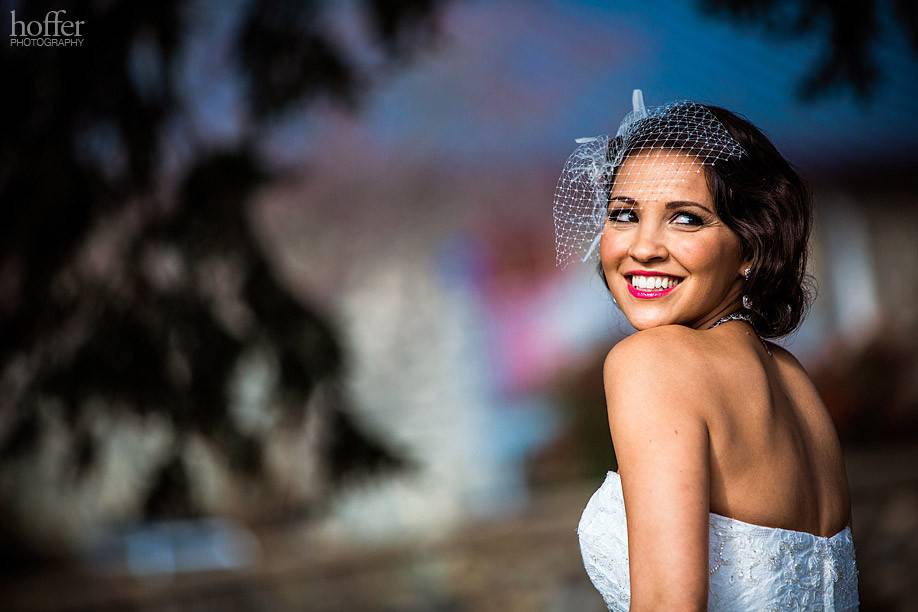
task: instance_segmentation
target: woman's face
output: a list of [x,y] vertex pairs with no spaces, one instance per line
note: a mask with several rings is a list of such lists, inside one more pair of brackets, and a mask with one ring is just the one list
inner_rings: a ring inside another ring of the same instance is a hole
[[740,239],[717,217],[702,165],[692,157],[678,152],[653,150],[629,156],[619,169],[609,200],[609,213],[600,243],[600,259],[605,278],[616,301],[631,324],[639,330],[670,324],[679,324],[698,329],[705,328],[721,317],[737,309],[742,292],[743,270],[749,263],[742,261]]

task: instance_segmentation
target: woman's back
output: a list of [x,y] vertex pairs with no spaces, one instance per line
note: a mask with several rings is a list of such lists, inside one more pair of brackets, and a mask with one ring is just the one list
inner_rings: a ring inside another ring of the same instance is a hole
[[837,533],[850,523],[850,501],[842,453],[834,426],[813,384],[801,364],[785,349],[769,342],[772,355],[768,355],[757,338],[744,333],[745,324],[736,323],[698,334],[703,337],[701,349],[706,353],[718,386],[723,388],[722,404],[711,409],[706,418],[710,432],[711,457],[710,508],[712,512],[754,524],[794,530],[828,537]]
[[[662,328],[631,343],[629,359],[638,344],[656,343],[655,354],[661,358],[677,344],[692,347],[677,359],[692,371],[692,380],[705,379],[701,385],[719,390],[710,401],[700,402],[691,396],[698,390],[679,388],[661,410],[675,419],[669,427],[677,437],[688,434],[680,425],[685,410],[699,411],[708,428],[710,511],[706,524],[707,610],[813,609],[848,610],[857,608],[857,574],[844,467],[834,427],[802,366],[785,349],[769,344],[773,356],[769,356],[756,336],[746,336],[744,325],[736,323],[717,330],[689,331],[684,328]],[[670,519],[695,530],[680,517],[684,506],[661,499],[652,500],[654,509],[631,500],[626,512],[624,476],[611,471],[585,507],[577,528],[585,570],[611,610],[630,610],[637,546],[660,533],[675,547],[689,534],[664,524]],[[645,473],[630,486],[653,488],[658,473]],[[675,380],[671,364],[661,364],[658,380]],[[625,378],[612,377],[611,397],[632,392],[617,388]],[[620,467],[634,478],[635,464],[623,459]],[[613,441],[618,449],[619,435],[630,435],[613,427]],[[643,523],[637,539],[631,526],[636,519]],[[677,557],[667,549],[662,558],[672,564]],[[675,467],[676,480],[687,478]],[[655,520],[644,517],[653,511]]]

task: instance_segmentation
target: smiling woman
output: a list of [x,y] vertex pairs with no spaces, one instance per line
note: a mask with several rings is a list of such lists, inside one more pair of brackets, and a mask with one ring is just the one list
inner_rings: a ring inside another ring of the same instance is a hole
[[611,610],[741,610],[786,609],[850,610],[858,607],[857,577],[847,480],[836,431],[806,371],[788,351],[764,339],[785,336],[799,325],[809,300],[804,273],[811,215],[809,194],[799,177],[757,127],[726,110],[688,101],[648,110],[636,92],[633,112],[626,116],[615,138],[598,137],[582,144],[567,163],[556,193],[554,211],[559,265],[585,250],[584,262],[598,252],[598,269],[614,300],[637,332],[611,348],[603,367],[609,425],[619,467],[592,496],[577,526],[585,569]]
[[[629,156],[617,170],[610,199],[608,220],[600,242],[600,261],[606,283],[631,324],[639,330],[666,324],[681,324],[696,328],[707,327],[736,308],[742,291],[742,271],[752,263],[743,260],[740,239],[715,215],[702,165],[684,153],[660,151]],[[665,291],[657,291],[667,279],[680,281]]]
[[[733,309],[729,306],[743,294],[742,309],[761,337],[776,338],[790,334],[799,326],[813,298],[812,282],[806,274],[807,245],[812,222],[809,190],[790,165],[754,125],[724,108],[684,102],[672,106],[669,111],[692,108],[712,122],[706,127],[719,133],[716,140],[703,130],[686,128],[685,119],[664,121],[652,116],[634,129],[626,147],[621,136],[609,143],[610,156],[621,160],[609,171],[611,188],[603,228],[599,231],[603,242],[608,242],[610,227],[616,229],[643,227],[642,241],[655,238],[646,227],[664,214],[671,230],[700,234],[681,244],[698,247],[704,239],[732,252],[722,254],[711,248],[703,250],[708,260],[736,260],[741,284],[732,283],[728,302],[709,323]],[[597,270],[616,301],[625,292],[616,290],[603,260],[599,262]],[[700,328],[704,322],[671,320]],[[739,246],[738,260],[732,257],[733,246]],[[721,287],[708,287],[721,295]],[[670,275],[688,276],[671,270]],[[648,248],[646,242],[637,248]]]

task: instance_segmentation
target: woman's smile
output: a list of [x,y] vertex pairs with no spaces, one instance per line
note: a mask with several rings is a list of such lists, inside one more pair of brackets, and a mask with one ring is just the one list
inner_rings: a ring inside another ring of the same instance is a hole
[[632,275],[626,275],[628,289],[631,295],[640,299],[655,299],[668,295],[681,283],[682,279],[677,277],[657,274],[647,275],[634,274]]

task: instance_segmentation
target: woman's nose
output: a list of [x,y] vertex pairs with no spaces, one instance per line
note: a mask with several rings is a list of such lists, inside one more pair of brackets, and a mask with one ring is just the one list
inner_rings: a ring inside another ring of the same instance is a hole
[[648,224],[643,224],[633,235],[634,239],[629,248],[629,255],[634,259],[638,261],[646,261],[658,259],[665,259],[668,253],[658,229]]

